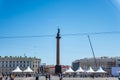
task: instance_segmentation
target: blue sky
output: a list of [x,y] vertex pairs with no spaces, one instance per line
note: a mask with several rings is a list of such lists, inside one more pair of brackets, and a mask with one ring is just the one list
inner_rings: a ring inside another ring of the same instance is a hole
[[[64,34],[88,33],[101,32],[105,32],[120,31],[120,1],[118,0],[0,0],[0,37],[7,36],[30,36],[49,35],[53,35],[53,37],[49,37],[27,38],[0,38],[0,55],[3,56],[24,56],[25,53],[28,56],[34,57],[34,56],[42,59],[42,63],[52,64],[56,64],[56,36],[58,25],[61,30],[61,35]],[[72,61],[83,58],[88,57],[93,57],[89,44],[87,36],[83,35],[78,35],[80,36],[62,36],[61,41],[61,48],[60,53],[61,51],[61,64],[64,65],[71,65]],[[90,35],[90,36],[94,50],[96,57],[105,56],[119,56],[120,50],[120,42],[119,44],[120,38],[120,34],[101,34],[97,35]]]

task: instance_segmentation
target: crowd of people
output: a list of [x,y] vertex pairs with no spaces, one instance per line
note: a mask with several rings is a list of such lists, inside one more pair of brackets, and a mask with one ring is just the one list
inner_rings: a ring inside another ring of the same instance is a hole
[[4,80],[2,79],[7,80],[14,80],[15,76],[14,75],[4,76],[0,75],[0,80]]
[[[46,80],[51,80],[51,74],[48,74],[48,72],[45,76]],[[58,74],[59,78],[59,80],[62,80],[63,79],[63,75],[62,74]]]
[[[16,76],[12,74],[8,75],[0,75],[0,80],[15,80],[16,77],[18,77],[18,78],[23,76]],[[48,73],[47,73],[43,76],[45,76],[45,80],[51,80],[52,79],[52,75]],[[40,80],[40,74],[36,74],[34,75],[33,75],[35,80]],[[59,80],[63,80],[63,75],[61,74],[56,75],[59,77]],[[26,77],[27,77],[27,76],[26,75]]]

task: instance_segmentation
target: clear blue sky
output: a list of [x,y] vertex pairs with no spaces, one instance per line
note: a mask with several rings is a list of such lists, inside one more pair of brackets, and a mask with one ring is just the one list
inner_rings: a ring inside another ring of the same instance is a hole
[[[2,39],[0,38],[0,55],[3,56],[24,56],[25,53],[28,56],[34,57],[35,56],[42,59],[42,63],[52,64],[56,64],[56,36],[58,25],[61,30],[61,35],[64,34],[84,33],[99,32],[103,32],[120,31],[120,1],[118,0],[0,0],[0,37],[4,36],[25,36],[54,35],[54,37],[50,37],[28,38],[15,38],[11,39],[7,38]],[[93,57],[89,44],[87,36],[82,35],[80,36],[62,36],[61,41],[61,64],[66,65],[71,65],[72,61],[83,58],[88,57]],[[120,34],[102,34],[100,35],[90,35],[90,36],[94,50],[96,57],[105,56],[119,56],[120,54]]]

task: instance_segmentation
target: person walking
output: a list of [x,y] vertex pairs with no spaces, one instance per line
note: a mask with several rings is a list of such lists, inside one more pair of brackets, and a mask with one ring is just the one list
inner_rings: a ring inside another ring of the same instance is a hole
[[61,74],[59,74],[60,80],[64,79],[63,78],[63,75]]
[[14,80],[14,76],[12,74],[10,77],[10,80]]
[[2,73],[0,76],[0,80],[2,80]]
[[5,79],[6,80],[8,79],[8,76],[6,76]]
[[39,80],[39,76],[40,75],[36,74],[36,79],[34,80]]
[[47,80],[48,76],[47,73],[45,76],[46,80]]
[[51,80],[51,75],[49,74],[48,76],[49,80]]

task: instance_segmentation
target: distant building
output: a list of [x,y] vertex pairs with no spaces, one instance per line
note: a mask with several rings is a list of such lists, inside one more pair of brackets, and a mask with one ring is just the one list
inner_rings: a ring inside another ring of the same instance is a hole
[[23,57],[19,56],[21,57],[18,57],[14,56],[16,57],[11,56],[7,56],[3,57],[0,56],[0,73],[5,74],[9,74],[18,66],[19,66],[21,70],[25,70],[28,66],[35,72],[38,72],[39,64],[40,66],[41,59],[34,57],[26,57],[28,56]]
[[41,63],[39,67],[39,73],[45,74],[46,73],[45,66],[46,68],[46,63]]
[[77,60],[73,62],[72,63],[72,67],[75,72],[79,67],[80,65],[80,61],[78,60]]
[[[72,62],[73,70],[77,70],[80,65],[83,69],[87,70],[89,67],[90,66],[95,70],[97,70],[99,66],[100,66],[109,73],[111,74],[111,68],[114,67],[120,67],[120,57],[99,57],[98,56],[94,61],[94,58],[87,58],[76,60]],[[97,65],[95,64],[95,60],[96,60]]]

